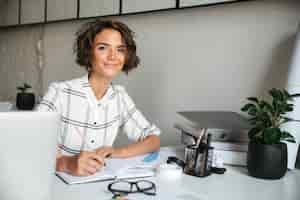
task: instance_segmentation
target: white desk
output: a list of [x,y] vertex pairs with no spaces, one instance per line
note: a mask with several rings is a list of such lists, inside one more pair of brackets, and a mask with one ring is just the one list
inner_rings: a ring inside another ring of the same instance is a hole
[[[266,180],[254,178],[247,175],[247,169],[242,167],[232,167],[226,166],[227,172],[222,175],[218,175],[214,174],[204,178],[198,178],[182,174],[182,177],[176,181],[170,182],[172,181],[163,180],[159,177],[148,178],[155,183],[157,188],[157,196],[149,196],[142,194],[138,194],[131,196],[130,200],[144,199],[179,200],[245,200],[249,199],[262,200],[300,200],[300,170],[296,169],[288,172],[281,180]],[[107,189],[109,181],[77,185],[67,185],[60,180],[59,178],[55,177],[54,186],[53,200],[107,200],[111,199],[112,195]]]

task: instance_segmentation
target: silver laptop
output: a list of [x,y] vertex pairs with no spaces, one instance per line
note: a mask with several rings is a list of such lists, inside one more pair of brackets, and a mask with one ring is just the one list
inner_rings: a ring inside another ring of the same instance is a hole
[[55,169],[56,146],[57,136],[59,129],[60,121],[58,113],[42,112],[0,112],[0,200],[51,200],[52,185]]

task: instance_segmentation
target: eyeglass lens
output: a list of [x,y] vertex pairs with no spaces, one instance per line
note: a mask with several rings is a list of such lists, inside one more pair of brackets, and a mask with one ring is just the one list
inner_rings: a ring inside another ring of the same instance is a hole
[[132,190],[132,185],[127,182],[121,181],[117,182],[115,182],[111,185],[111,189],[117,191],[123,191],[127,193],[131,192]]
[[155,193],[156,192],[154,183],[153,183],[149,181],[138,181],[136,184],[139,191],[145,193],[145,194],[154,195]]

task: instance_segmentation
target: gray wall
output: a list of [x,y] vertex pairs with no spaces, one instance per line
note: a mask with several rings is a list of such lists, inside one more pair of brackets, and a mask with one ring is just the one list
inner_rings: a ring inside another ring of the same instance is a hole
[[[300,17],[300,2],[296,0],[268,0],[262,1],[256,0],[230,4],[179,10],[118,17],[114,18],[126,23],[135,31],[139,54],[142,61],[141,66],[135,71],[126,76],[121,76],[116,82],[124,84],[138,106],[148,118],[159,126],[164,131],[161,137],[163,145],[178,143],[179,139],[177,132],[173,127],[174,122],[179,120],[176,111],[183,110],[225,110],[238,111],[248,95],[265,95],[267,90],[272,87],[284,87],[295,34]],[[56,23],[50,24],[16,28],[0,29],[0,92],[1,100],[14,100],[16,91],[15,86],[25,81],[29,82],[34,86],[34,90],[38,92],[38,67],[43,66],[43,91],[45,91],[49,83],[56,80],[70,79],[86,73],[74,63],[74,56],[72,52],[74,33],[86,20],[81,21]],[[37,44],[40,39],[42,51],[38,51]],[[125,143],[122,138],[118,144]]]

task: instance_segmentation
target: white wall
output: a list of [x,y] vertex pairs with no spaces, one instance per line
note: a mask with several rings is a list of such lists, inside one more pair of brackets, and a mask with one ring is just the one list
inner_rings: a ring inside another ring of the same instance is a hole
[[[172,125],[178,120],[175,111],[184,110],[226,110],[239,111],[245,97],[253,95],[264,95],[270,87],[284,87],[295,34],[300,17],[300,1],[282,0],[257,0],[229,4],[180,10],[116,17],[115,18],[126,23],[136,32],[138,48],[138,52],[142,61],[141,66],[127,77],[123,76],[117,81],[125,85],[138,106],[149,119],[155,123],[163,130],[162,139],[162,145],[178,143],[179,137]],[[44,91],[51,81],[68,79],[82,75],[85,71],[74,64],[74,57],[72,50],[75,31],[87,20],[76,21],[7,29],[0,29],[0,95],[3,100],[13,100],[16,92],[15,87],[25,80],[34,85],[34,89],[38,88],[36,67],[38,58],[36,49],[37,41],[41,38],[43,42]]]

